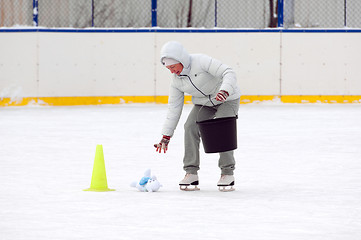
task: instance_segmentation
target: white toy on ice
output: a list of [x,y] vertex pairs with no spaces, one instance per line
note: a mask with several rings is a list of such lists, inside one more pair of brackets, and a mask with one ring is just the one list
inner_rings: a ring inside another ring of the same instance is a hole
[[151,176],[151,170],[149,169],[146,171],[145,171],[144,175],[139,182],[137,182],[135,181],[130,184],[131,187],[135,187],[136,188],[140,191],[145,192],[154,192],[158,191],[161,186],[162,188],[162,186],[157,179],[156,176]]

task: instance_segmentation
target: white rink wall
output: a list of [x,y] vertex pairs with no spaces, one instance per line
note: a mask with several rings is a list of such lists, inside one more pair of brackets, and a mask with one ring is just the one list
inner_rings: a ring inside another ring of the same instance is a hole
[[71,31],[49,32],[0,32],[0,98],[27,97],[110,96],[166,96],[168,92],[170,74],[159,62],[160,49],[166,41],[175,40],[181,42],[190,53],[205,53],[232,66],[236,72],[243,95],[270,95],[274,96],[295,95],[361,95],[361,32],[212,32],[80,32]]

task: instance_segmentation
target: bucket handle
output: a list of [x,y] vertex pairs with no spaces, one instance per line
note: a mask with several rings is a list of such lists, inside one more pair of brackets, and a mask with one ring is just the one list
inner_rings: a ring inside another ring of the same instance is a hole
[[[202,105],[198,112],[196,120],[196,122],[200,122],[198,120],[199,114],[203,107],[205,107],[208,102],[212,102],[213,103],[210,98],[204,105]],[[232,109],[234,114],[237,119],[238,117],[238,115],[235,110],[232,106],[233,105],[229,104],[226,100],[225,102],[223,102],[220,104],[219,105],[227,103]],[[214,117],[211,119],[215,119],[215,115]],[[216,100],[216,98],[213,99]]]

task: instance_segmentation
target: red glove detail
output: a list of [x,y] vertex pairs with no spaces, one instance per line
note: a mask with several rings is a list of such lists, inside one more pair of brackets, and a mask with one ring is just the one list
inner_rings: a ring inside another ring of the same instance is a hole
[[216,100],[221,102],[225,102],[227,98],[229,95],[229,93],[228,92],[224,90],[220,90],[216,96]]
[[158,144],[154,144],[154,148],[155,147],[157,152],[161,153],[163,148],[163,150],[165,154],[168,148],[168,145],[170,140],[170,136],[163,135],[162,139],[161,140]]

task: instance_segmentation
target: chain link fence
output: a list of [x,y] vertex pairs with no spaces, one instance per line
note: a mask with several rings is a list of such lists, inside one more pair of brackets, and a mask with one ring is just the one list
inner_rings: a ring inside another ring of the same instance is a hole
[[224,0],[190,0],[186,1],[182,0],[158,0],[158,26],[168,28],[182,28],[186,27],[205,28],[212,28],[216,27],[223,28],[267,28],[270,14],[270,0],[245,0],[241,1],[231,0],[226,1]]
[[151,6],[150,1],[142,0],[72,0],[39,0],[38,9],[38,25],[46,27],[60,27],[83,28],[91,27],[108,28],[135,27],[133,28],[146,27],[151,27]]
[[297,27],[308,28],[341,28],[345,27],[354,28],[361,28],[361,0],[287,0],[285,4],[284,15],[284,27],[289,28]]
[[[278,12],[280,1],[283,5],[282,22],[284,28],[361,28],[361,0],[236,0],[32,0],[0,0],[0,27],[35,26],[54,28],[68,27],[73,28],[86,28],[90,27],[103,28],[140,28],[144,27],[183,28],[191,27],[196,28],[255,28],[260,29],[280,26],[278,20],[282,13]],[[36,15],[35,24],[33,21],[34,15]],[[152,13],[156,12],[156,19]],[[37,3],[38,8],[34,7]]]
[[33,19],[33,2],[28,0],[0,0],[0,27],[26,26],[33,26],[32,17]]

